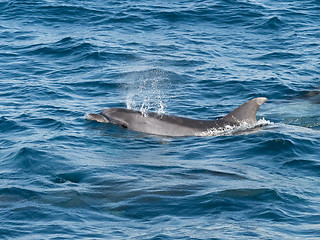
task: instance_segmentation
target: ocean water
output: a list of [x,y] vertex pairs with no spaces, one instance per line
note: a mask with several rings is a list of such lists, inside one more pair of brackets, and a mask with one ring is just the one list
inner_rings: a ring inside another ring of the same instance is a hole
[[[320,0],[219,0],[215,1],[167,0],[140,1],[40,0],[33,1],[13,0],[1,0],[0,8],[0,239],[284,239],[320,239],[320,11]],[[223,116],[250,98],[265,96],[269,100],[259,109],[257,117],[268,125],[252,130],[246,129],[240,132],[228,132],[214,136],[170,138],[137,133],[112,125],[85,121],[85,114],[111,107],[121,107],[170,114],[199,119],[212,119]]]

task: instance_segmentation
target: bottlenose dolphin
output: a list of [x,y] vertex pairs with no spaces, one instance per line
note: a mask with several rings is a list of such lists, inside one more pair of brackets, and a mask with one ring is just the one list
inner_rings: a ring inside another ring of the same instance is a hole
[[170,115],[167,115],[151,112],[144,114],[139,111],[132,110],[121,108],[112,108],[103,110],[100,114],[89,113],[86,117],[87,120],[92,120],[100,122],[115,124],[127,129],[150,134],[166,136],[186,136],[199,135],[202,133],[211,129],[222,129],[227,126],[238,126],[242,123],[245,122],[253,125],[257,123],[256,118],[256,114],[260,106],[268,100],[264,97],[259,97],[248,101],[225,116],[216,120],[200,120],[192,119]]
[[307,92],[306,96],[311,102],[316,104],[320,104],[320,91],[318,90],[313,90],[315,91],[311,91]]

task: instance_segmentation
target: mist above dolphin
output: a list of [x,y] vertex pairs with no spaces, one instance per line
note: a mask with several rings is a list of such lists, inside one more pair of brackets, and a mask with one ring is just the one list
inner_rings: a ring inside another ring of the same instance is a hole
[[179,136],[195,136],[212,129],[220,130],[227,126],[238,126],[242,123],[247,123],[253,125],[257,124],[256,114],[260,106],[268,100],[264,97],[257,97],[246,102],[225,116],[216,120],[199,120],[176,116],[170,115],[160,114],[152,112],[145,114],[139,111],[131,110],[123,108],[111,108],[103,110],[100,114],[89,113],[86,117],[87,120],[91,120],[99,122],[115,124],[117,125],[134,131],[157,135],[178,137]]

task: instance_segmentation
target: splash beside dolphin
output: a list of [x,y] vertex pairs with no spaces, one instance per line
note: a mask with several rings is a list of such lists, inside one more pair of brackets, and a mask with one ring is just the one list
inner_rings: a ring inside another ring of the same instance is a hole
[[221,129],[227,126],[238,126],[243,122],[248,123],[253,125],[257,123],[256,114],[260,106],[268,100],[264,97],[259,97],[248,101],[237,108],[222,118],[215,120],[200,120],[192,119],[170,115],[163,115],[152,112],[145,114],[140,113],[142,112],[121,108],[112,108],[103,110],[100,114],[89,113],[86,117],[87,120],[92,120],[100,122],[115,124],[124,128],[139,132],[157,135],[168,136],[187,136],[198,135],[211,129]]

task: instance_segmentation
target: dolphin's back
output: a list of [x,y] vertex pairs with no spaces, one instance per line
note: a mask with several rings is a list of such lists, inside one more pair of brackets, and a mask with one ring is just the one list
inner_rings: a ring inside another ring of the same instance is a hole
[[212,127],[216,126],[215,121],[198,120],[187,118],[170,115],[160,114],[152,112],[145,114],[140,113],[142,112],[127,109],[119,108],[112,108],[101,111],[101,115],[107,118],[110,122],[129,129],[136,131],[159,135],[172,136],[178,136],[195,135],[207,129],[209,125]]

